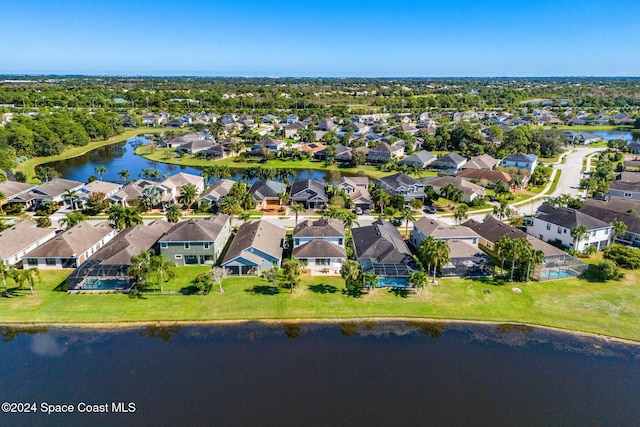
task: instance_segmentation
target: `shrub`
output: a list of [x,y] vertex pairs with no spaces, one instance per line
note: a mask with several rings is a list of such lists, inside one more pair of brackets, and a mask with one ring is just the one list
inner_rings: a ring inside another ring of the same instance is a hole
[[608,246],[604,251],[604,258],[612,261],[620,267],[628,269],[640,269],[640,249],[636,249],[631,247],[618,244]]
[[587,271],[587,275],[589,279],[599,281],[617,280],[625,276],[620,270],[620,269],[614,262],[607,260],[602,260],[599,264],[595,265],[590,265]]

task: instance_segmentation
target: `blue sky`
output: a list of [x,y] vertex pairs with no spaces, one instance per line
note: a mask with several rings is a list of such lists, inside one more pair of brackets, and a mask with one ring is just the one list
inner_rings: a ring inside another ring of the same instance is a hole
[[22,0],[5,2],[0,11],[0,74],[74,73],[79,74],[146,75],[275,76],[425,76],[640,76],[640,0],[583,1],[428,1],[270,1],[134,0],[93,1],[89,0]]

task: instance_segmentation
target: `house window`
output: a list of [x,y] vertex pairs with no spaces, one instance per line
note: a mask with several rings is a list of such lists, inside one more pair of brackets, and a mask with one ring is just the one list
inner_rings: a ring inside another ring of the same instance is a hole
[[161,242],[161,248],[163,249],[167,249],[168,247],[168,243],[166,242]]
[[27,264],[30,265],[38,265],[38,259],[34,258],[28,258],[27,260]]
[[329,265],[330,263],[330,259],[327,259],[319,258],[317,259],[316,260],[316,265]]
[[210,242],[204,242],[204,249],[208,249],[206,250],[210,249]]
[[338,241],[339,246],[340,245],[343,245],[343,240],[341,237]]
[[182,259],[182,254],[175,254],[174,257],[176,259]]
[[552,229],[551,228],[551,224],[549,223],[547,223],[546,228],[548,230]]
[[56,259],[54,258],[46,258],[45,261],[46,265],[56,265]]
[[630,198],[632,197],[632,193],[630,192],[625,192],[624,195],[625,198]]
[[300,245],[300,239],[294,239],[294,246],[296,246]]
[[190,244],[189,242],[185,242],[184,245],[184,249],[189,250],[190,248]]
[[560,234],[562,233],[562,227],[558,227],[557,229],[557,233]]

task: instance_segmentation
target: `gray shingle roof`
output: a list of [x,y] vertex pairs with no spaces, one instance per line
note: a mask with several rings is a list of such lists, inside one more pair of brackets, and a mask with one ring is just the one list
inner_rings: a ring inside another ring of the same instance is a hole
[[406,157],[398,162],[400,164],[417,164],[421,166],[425,165],[432,161],[436,160],[436,156],[425,150],[423,150]]
[[543,204],[537,209],[539,219],[568,229],[571,229],[577,226],[584,226],[589,230],[611,227],[608,223],[571,208],[555,208],[547,204]]
[[335,244],[322,239],[315,239],[293,249],[292,254],[294,258],[346,258],[346,251],[344,247]]
[[50,258],[79,256],[88,250],[94,245],[114,230],[106,220],[95,225],[83,221],[71,228],[57,235],[52,239],[27,254],[25,257],[30,258],[35,258],[52,257]]
[[214,217],[210,217],[197,220],[191,219],[185,221],[181,221],[173,225],[159,240],[161,242],[190,242],[215,241],[229,220],[229,216],[224,214],[220,214]]
[[457,237],[478,237],[477,233],[469,228],[464,226],[452,226],[430,218],[423,217],[413,223],[425,236],[431,236],[436,239],[445,239]]
[[249,191],[256,201],[262,201],[268,198],[278,198],[279,193],[283,192],[287,190],[286,184],[271,180],[265,181],[259,181],[253,184]]
[[413,261],[412,254],[396,228],[390,223],[385,221],[377,220],[369,226],[352,228],[353,242],[358,259],[362,259],[367,258],[375,260],[375,262],[389,264],[408,264]]
[[31,221],[22,221],[15,224],[0,233],[0,260],[6,260],[39,240],[44,238],[48,235],[54,236],[54,229],[38,228],[35,222]]
[[344,237],[345,235],[344,225],[340,220],[321,218],[323,219],[314,220],[308,219],[298,224],[293,231],[293,237],[316,237],[320,238],[325,237]]
[[511,154],[507,156],[503,159],[503,163],[504,161],[521,162],[532,162],[536,160],[537,158],[538,157],[533,154],[515,153],[516,154]]
[[223,260],[223,264],[249,252],[245,250],[252,247],[279,259],[282,259],[282,242],[285,237],[286,230],[265,220],[259,220],[246,223],[240,226]]
[[418,184],[420,183],[417,180],[403,173],[396,173],[398,174],[391,175],[386,177],[380,178],[380,181],[384,183],[391,188],[396,189],[402,186],[406,187]]

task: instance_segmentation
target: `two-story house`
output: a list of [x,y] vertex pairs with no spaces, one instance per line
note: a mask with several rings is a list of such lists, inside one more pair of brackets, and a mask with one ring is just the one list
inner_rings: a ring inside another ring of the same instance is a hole
[[527,170],[529,174],[533,173],[533,172],[538,164],[537,156],[533,154],[516,153],[507,156],[502,159],[501,163],[502,167],[515,167],[519,169],[523,169]]
[[169,261],[175,262],[177,266],[192,265],[212,265],[217,262],[220,255],[230,236],[231,228],[228,214],[220,214],[214,217],[199,219],[191,219],[174,224],[170,230],[163,236],[159,240],[160,254]]
[[293,248],[292,255],[294,259],[304,261],[309,269],[327,272],[331,271],[338,272],[347,256],[345,248],[345,230],[343,224],[339,219],[322,219],[314,220],[308,219],[298,224],[293,231]]
[[407,202],[413,199],[424,200],[424,184],[409,176],[403,173],[398,173],[396,174],[381,178],[377,181],[379,186],[391,195],[402,195]]
[[370,194],[368,190],[369,184],[369,177],[351,177],[343,176],[331,182],[335,191],[344,191],[351,200],[352,208],[359,208],[363,210],[369,210],[372,206],[372,202]]
[[381,143],[375,147],[370,149],[367,155],[367,161],[373,164],[378,164],[385,163],[393,157],[400,160],[404,155],[404,147],[401,145],[390,145],[386,143]]
[[305,208],[312,209],[320,209],[327,205],[328,199],[325,188],[325,184],[324,180],[314,179],[305,179],[296,181],[292,184],[290,192],[290,198],[291,202],[301,203]]
[[[571,208],[555,208],[547,204],[543,204],[538,208],[536,216],[526,218],[525,223],[527,226],[527,233],[547,242],[557,241],[561,242],[563,246],[573,248],[581,252],[583,252],[587,246],[593,245],[599,250],[609,245],[613,238],[613,226],[603,221]],[[583,236],[579,236],[576,240],[572,235],[572,230],[579,226],[584,226],[588,232]]]

